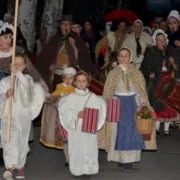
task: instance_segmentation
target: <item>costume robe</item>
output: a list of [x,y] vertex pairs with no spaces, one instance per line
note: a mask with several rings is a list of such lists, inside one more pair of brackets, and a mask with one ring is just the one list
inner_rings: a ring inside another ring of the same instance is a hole
[[[1,145],[3,149],[3,155],[6,169],[13,168],[20,169],[24,167],[29,149],[28,142],[31,125],[31,121],[36,118],[39,114],[43,104],[45,95],[43,89],[38,83],[34,83],[32,78],[28,75],[24,75],[21,73],[16,74],[15,84],[14,97],[12,107],[12,117],[10,131],[10,141],[8,144],[6,141],[7,130],[8,114],[8,108],[9,100],[6,99],[1,103],[0,108],[1,130]],[[5,94],[10,87],[10,76],[3,78],[0,82],[0,95]]]
[[[78,176],[86,174],[90,175],[91,174],[97,174],[99,169],[98,158],[98,154],[97,135],[95,134],[91,134],[82,132],[82,119],[78,119],[78,113],[84,109],[86,103],[86,107],[98,109],[99,110],[98,127],[97,129],[100,130],[103,125],[105,121],[106,113],[106,104],[104,100],[100,97],[92,93],[90,97],[90,93],[88,89],[84,91],[82,90],[75,89],[75,93],[69,95],[69,96],[65,97],[60,100],[58,109],[59,111],[59,118],[62,125],[66,130],[68,133],[69,156],[69,160],[70,170],[73,175]],[[76,120],[77,122],[76,127],[75,124]]]

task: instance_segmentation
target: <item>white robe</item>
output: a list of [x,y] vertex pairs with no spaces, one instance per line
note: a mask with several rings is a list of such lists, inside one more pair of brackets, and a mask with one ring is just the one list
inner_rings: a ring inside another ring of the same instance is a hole
[[[6,98],[0,98],[1,102],[0,108],[1,130],[1,145],[3,149],[3,156],[6,168],[11,168],[20,169],[24,167],[29,149],[28,142],[31,125],[31,121],[36,118],[39,114],[43,104],[44,100],[44,92],[42,88],[39,84],[33,82],[33,79],[28,75],[24,75],[20,72],[16,77],[15,84],[15,88],[13,101],[12,108],[12,115],[10,133],[10,141],[8,144],[6,140],[7,134],[8,110],[8,105],[9,100],[4,99]],[[0,91],[1,97],[5,96],[5,94],[10,87],[10,77],[5,77],[0,82]],[[6,100],[2,102],[3,99]]]
[[[97,174],[99,170],[98,156],[97,135],[92,134],[84,133],[81,131],[82,127],[82,119],[77,120],[78,118],[78,113],[83,110],[90,93],[88,89],[85,91],[75,89],[75,93],[69,95],[69,96],[65,97],[60,100],[58,109],[59,111],[59,118],[62,125],[67,131],[68,133],[69,157],[70,172],[74,175],[77,176],[84,175]],[[99,110],[99,114],[98,129],[99,131],[101,129],[105,121],[106,113],[106,104],[103,98],[92,93],[87,103],[86,107],[95,108]],[[76,129],[75,128],[75,122],[77,121]]]

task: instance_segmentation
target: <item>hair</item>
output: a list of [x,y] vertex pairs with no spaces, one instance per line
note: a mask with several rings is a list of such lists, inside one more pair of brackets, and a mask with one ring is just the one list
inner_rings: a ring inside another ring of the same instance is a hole
[[158,33],[156,36],[156,38],[161,35],[166,36],[162,33]]
[[128,25],[126,20],[124,19],[118,19],[120,20],[113,21],[112,24],[111,29],[112,31],[116,31],[118,27],[120,24],[121,23],[125,23],[127,27],[127,25]]
[[0,35],[1,36],[11,34],[13,35],[13,31],[11,29],[7,28],[6,27],[5,31],[3,30]]
[[87,88],[88,87],[90,87],[91,79],[90,75],[89,75],[85,72],[83,71],[81,71],[77,73],[74,77],[74,86],[76,81],[78,77],[79,76],[84,75],[86,78],[88,82]]

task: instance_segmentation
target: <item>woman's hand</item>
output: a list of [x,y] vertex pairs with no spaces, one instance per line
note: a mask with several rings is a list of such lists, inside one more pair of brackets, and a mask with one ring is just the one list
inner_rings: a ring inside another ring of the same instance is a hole
[[78,114],[78,118],[81,119],[83,119],[84,115],[84,111],[80,111]]
[[11,97],[13,97],[14,93],[14,90],[13,89],[9,89],[6,93],[6,97],[7,99]]
[[169,60],[170,64],[172,65],[174,70],[177,71],[178,69],[178,67],[176,63],[175,62],[174,58],[170,57]]
[[175,40],[174,43],[175,46],[180,47],[180,41],[179,40]]

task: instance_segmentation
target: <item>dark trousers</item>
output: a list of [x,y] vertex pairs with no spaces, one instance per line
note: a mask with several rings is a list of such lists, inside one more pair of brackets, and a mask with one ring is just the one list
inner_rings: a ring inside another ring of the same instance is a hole
[[3,154],[3,150],[4,149],[0,148],[0,167],[3,167],[4,165]]

